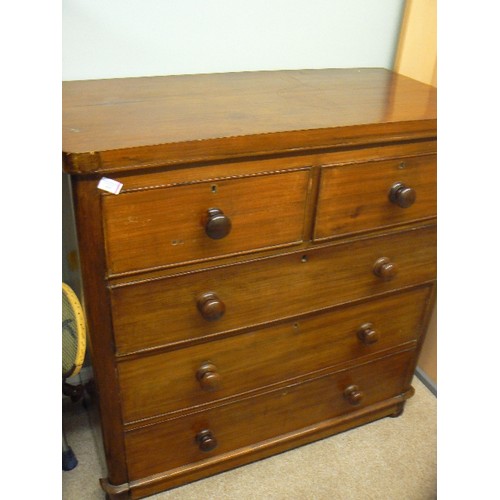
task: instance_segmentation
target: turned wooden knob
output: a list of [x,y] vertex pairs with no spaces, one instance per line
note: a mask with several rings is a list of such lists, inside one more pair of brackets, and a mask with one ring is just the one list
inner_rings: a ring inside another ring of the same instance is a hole
[[216,448],[218,443],[211,430],[205,429],[207,430],[203,430],[196,435],[196,441],[200,450],[204,452],[208,452]]
[[397,275],[398,269],[397,265],[395,263],[391,262],[389,258],[385,257],[380,257],[382,258],[377,259],[373,267],[373,272],[376,276],[381,278],[384,280],[389,280],[393,278]]
[[416,193],[414,189],[400,182],[396,182],[391,188],[389,192],[389,200],[393,203],[397,205],[402,208],[407,208],[411,206],[415,202],[416,198]]
[[378,332],[373,329],[373,323],[366,323],[361,325],[357,333],[358,337],[364,344],[369,345],[374,343],[378,341]]
[[202,389],[208,392],[216,391],[220,388],[221,382],[221,375],[218,373],[217,368],[213,363],[207,362],[200,366],[196,373],[196,377]]
[[220,209],[216,208],[210,208],[208,211],[208,219],[205,226],[205,231],[208,236],[212,239],[222,239],[230,233],[232,225],[229,217],[223,213]]
[[214,292],[208,292],[199,296],[197,300],[197,306],[199,311],[203,318],[209,321],[214,321],[220,319],[224,315],[225,311],[225,305]]
[[356,405],[360,404],[361,400],[363,399],[364,395],[359,389],[360,388],[356,385],[352,385],[347,387],[344,391],[344,398],[352,405]]

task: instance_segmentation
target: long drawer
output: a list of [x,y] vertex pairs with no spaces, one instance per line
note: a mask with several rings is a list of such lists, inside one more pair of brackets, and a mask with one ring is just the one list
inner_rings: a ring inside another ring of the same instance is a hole
[[189,407],[197,406],[295,378],[330,367],[338,363],[376,354],[404,343],[417,340],[420,333],[420,322],[430,290],[428,286],[413,290],[270,327],[260,329],[240,335],[182,349],[125,361],[118,364],[124,417],[125,423]]
[[219,456],[246,446],[257,446],[259,442],[272,439],[282,435],[370,405],[398,395],[407,388],[410,361],[415,352],[407,351],[347,370],[288,387],[257,397],[250,397],[232,404],[222,405],[206,411],[195,412],[187,416],[166,421],[158,424],[125,432],[125,438],[129,479],[134,480],[188,464]]
[[316,221],[314,232],[314,239],[319,240],[372,229],[379,227],[384,227],[436,216],[436,154],[413,157],[325,167],[322,169]]
[[179,185],[123,193],[117,196],[103,196],[104,227],[106,236],[106,250],[109,274],[117,274],[157,268],[179,263],[198,261],[253,250],[302,242],[304,228],[306,200],[310,171],[307,167],[283,173],[263,174],[223,180],[205,180]]
[[338,304],[435,279],[436,267],[436,238],[435,225],[422,228],[313,249],[222,266],[146,281],[116,285],[111,288],[112,307],[116,352],[122,354],[193,339],[198,339],[245,327],[256,326],[265,322],[286,318]]

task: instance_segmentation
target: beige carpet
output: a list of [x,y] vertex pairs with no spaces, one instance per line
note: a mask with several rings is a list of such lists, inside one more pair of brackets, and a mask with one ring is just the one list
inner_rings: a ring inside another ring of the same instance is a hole
[[[398,418],[387,418],[288,452],[160,494],[148,497],[152,500],[195,500],[199,499],[236,500],[401,500],[430,500],[436,498],[436,398],[416,377],[413,384],[416,390],[415,396],[408,401],[403,415]],[[63,401],[63,417],[67,438],[77,457],[79,464],[74,470],[62,473],[62,500],[104,499],[104,495],[100,489],[97,478],[104,476],[103,467],[99,462],[96,450],[95,435],[92,431],[87,413],[81,405]]]

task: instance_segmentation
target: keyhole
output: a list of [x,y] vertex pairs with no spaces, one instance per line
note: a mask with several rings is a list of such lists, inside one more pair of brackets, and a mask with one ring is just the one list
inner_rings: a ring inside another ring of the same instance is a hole
[[218,189],[217,185],[212,185],[211,187],[211,191],[213,194],[217,193]]

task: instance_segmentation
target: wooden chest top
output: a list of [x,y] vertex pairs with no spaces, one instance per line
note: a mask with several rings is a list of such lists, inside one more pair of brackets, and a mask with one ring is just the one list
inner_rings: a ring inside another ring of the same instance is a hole
[[336,145],[350,145],[375,139],[384,142],[403,138],[406,133],[412,138],[435,136],[436,120],[436,90],[386,69],[331,69],[292,71],[275,71],[78,81],[63,82],[63,150],[65,169],[71,174],[125,170],[184,162],[294,151]]

